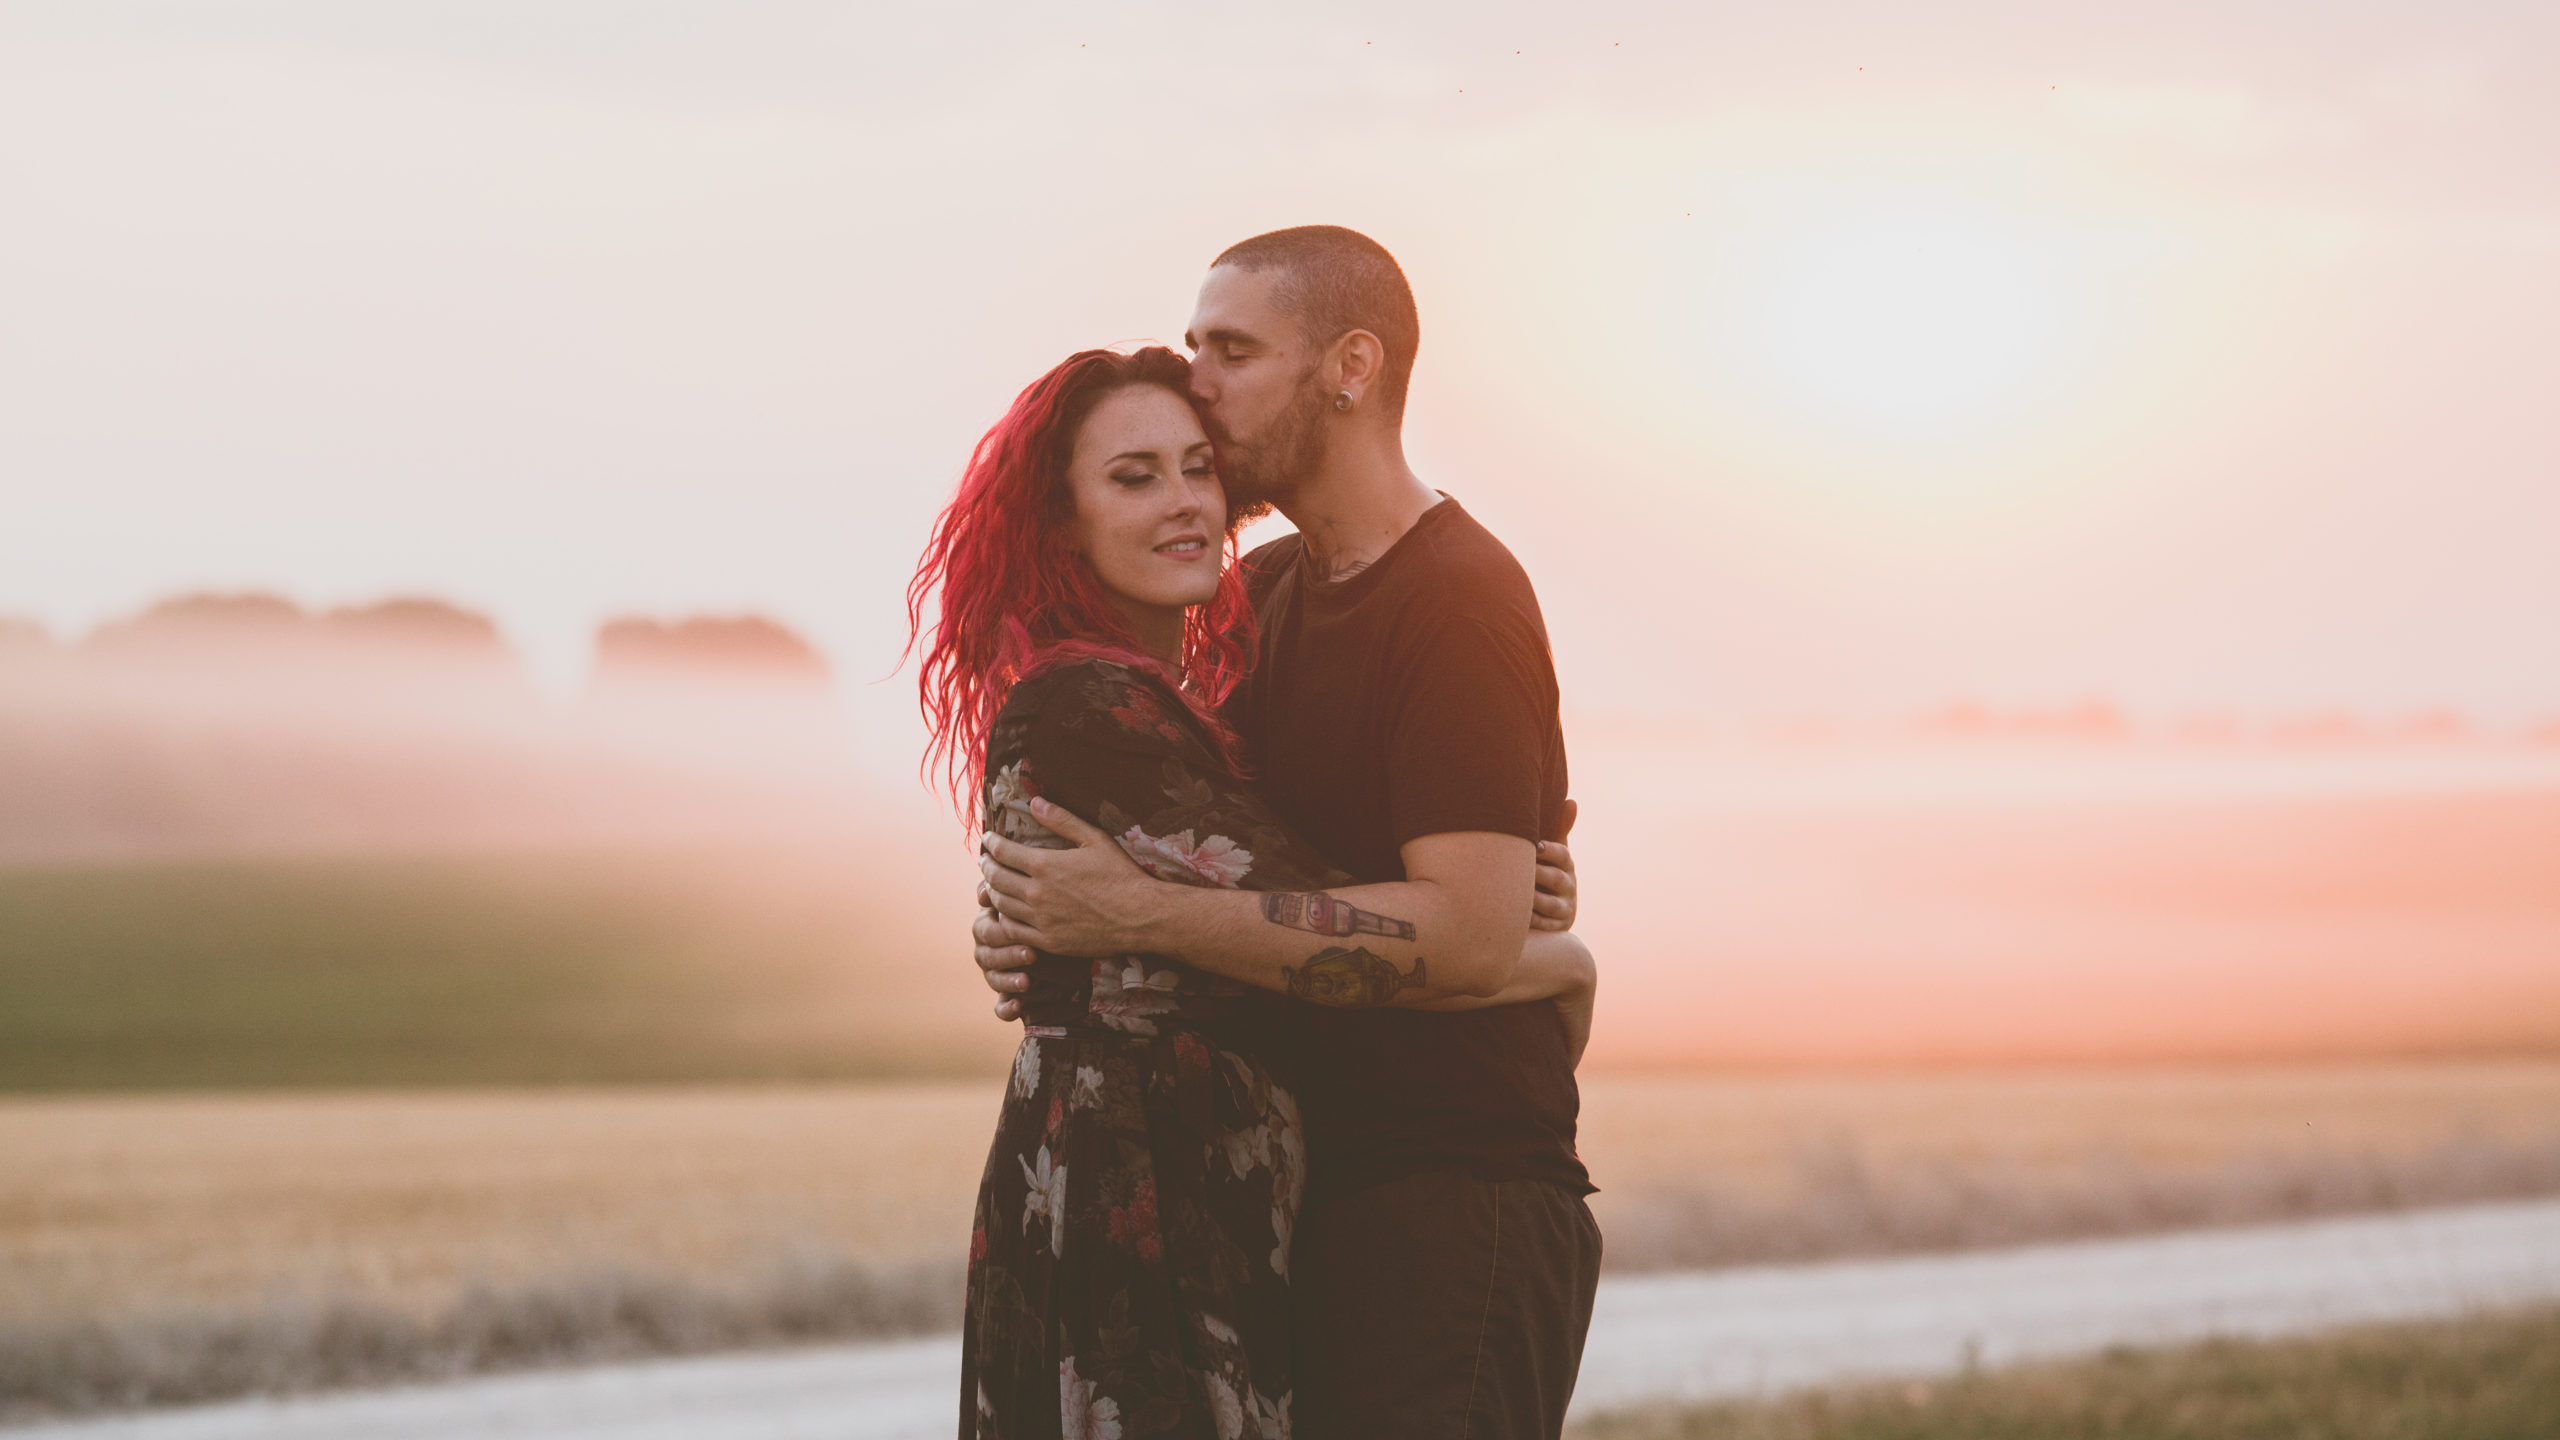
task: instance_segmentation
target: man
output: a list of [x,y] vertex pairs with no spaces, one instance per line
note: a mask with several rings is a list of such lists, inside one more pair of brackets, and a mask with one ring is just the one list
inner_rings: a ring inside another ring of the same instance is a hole
[[1150,880],[1103,834],[1063,816],[1053,823],[1077,848],[1043,852],[989,837],[992,912],[979,921],[980,962],[1001,992],[1033,946],[1068,955],[1216,953],[1308,1001],[1299,1084],[1313,1156],[1293,1267],[1298,1320],[1298,1429],[1315,1438],[1558,1435],[1587,1329],[1601,1248],[1573,1141],[1578,1103],[1565,1024],[1548,1003],[1444,1013],[1383,1007],[1400,992],[1499,995],[1526,939],[1542,843],[1571,825],[1556,686],[1541,614],[1528,580],[1506,548],[1405,463],[1400,429],[1419,318],[1401,268],[1374,240],[1337,227],[1302,227],[1248,239],[1219,256],[1203,283],[1189,334],[1194,380],[1235,506],[1277,506],[1299,529],[1245,559],[1260,630],[1258,664],[1227,712],[1259,765],[1259,784],[1279,814],[1358,883],[1318,896],[1253,895]]

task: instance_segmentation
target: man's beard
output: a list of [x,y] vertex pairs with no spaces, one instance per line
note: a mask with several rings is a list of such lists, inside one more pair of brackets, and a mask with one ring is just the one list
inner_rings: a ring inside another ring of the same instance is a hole
[[1240,445],[1233,436],[1213,427],[1233,524],[1256,518],[1290,499],[1323,464],[1329,439],[1324,419],[1329,400],[1314,382],[1312,366],[1300,377],[1295,397],[1252,446]]

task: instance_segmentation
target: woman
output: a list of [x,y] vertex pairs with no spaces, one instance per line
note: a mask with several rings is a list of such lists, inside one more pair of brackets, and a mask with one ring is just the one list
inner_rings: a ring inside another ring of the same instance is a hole
[[[1262,1031],[1291,1002],[1151,956],[1077,960],[1042,955],[1021,1009],[1025,1027],[979,1197],[971,1248],[960,1433],[983,1440],[1175,1435],[1217,1440],[1290,1431],[1288,1259],[1305,1164],[1295,1100],[1268,1060]],[[1180,356],[1154,346],[1132,353],[1081,351],[1026,389],[979,445],[909,590],[911,628],[937,586],[941,613],[920,677],[933,751],[958,800],[974,792],[984,827],[1029,844],[1061,845],[1029,811],[1036,796],[1106,829],[1161,879],[1295,893],[1349,882],[1284,826],[1244,781],[1235,740],[1213,711],[1250,662],[1250,615],[1232,559],[1233,528]],[[1591,957],[1570,933],[1533,934],[1514,984],[1496,998],[1419,1002],[1444,1009],[1563,996],[1587,1026]]]

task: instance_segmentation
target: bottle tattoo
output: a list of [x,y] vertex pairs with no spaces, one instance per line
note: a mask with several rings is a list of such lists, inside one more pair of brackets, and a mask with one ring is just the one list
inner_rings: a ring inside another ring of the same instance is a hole
[[1331,937],[1370,934],[1410,941],[1418,938],[1417,927],[1410,922],[1359,909],[1325,892],[1264,894],[1261,902],[1266,919],[1272,923]]

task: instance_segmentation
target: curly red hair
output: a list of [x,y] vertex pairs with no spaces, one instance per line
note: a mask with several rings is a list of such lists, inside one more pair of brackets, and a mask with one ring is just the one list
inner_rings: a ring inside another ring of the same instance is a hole
[[1178,674],[1144,650],[1086,561],[1068,546],[1074,508],[1066,467],[1082,423],[1105,397],[1132,386],[1157,385],[1190,402],[1188,361],[1168,348],[1152,346],[1126,353],[1098,348],[1075,353],[1025,388],[976,446],[953,499],[938,518],[907,591],[910,655],[924,636],[927,599],[939,590],[940,609],[919,674],[920,702],[932,735],[922,766],[947,786],[956,810],[974,825],[989,731],[1012,686],[1060,663],[1104,658],[1161,677],[1181,696],[1233,764],[1237,741],[1214,713],[1250,666],[1253,619],[1237,566],[1236,522],[1226,523],[1226,559],[1214,597],[1187,614]]

